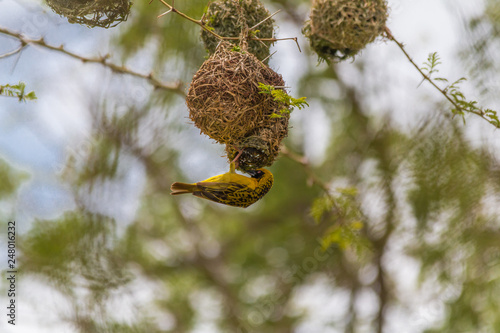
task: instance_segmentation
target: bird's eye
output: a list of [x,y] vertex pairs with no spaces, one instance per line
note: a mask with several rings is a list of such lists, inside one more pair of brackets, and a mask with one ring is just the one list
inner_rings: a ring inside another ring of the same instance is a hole
[[259,179],[264,176],[264,172],[260,170],[251,170],[246,172],[253,178]]

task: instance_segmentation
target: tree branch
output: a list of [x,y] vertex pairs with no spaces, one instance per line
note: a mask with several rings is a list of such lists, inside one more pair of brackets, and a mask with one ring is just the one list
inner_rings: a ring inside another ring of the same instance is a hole
[[21,44],[20,48],[15,50],[15,53],[20,52],[26,45],[37,45],[49,50],[58,52],[79,60],[85,63],[96,63],[101,65],[110,69],[115,73],[126,74],[147,80],[151,84],[157,89],[161,89],[173,92],[180,95],[185,96],[185,93],[180,82],[172,83],[164,83],[157,79],[152,73],[144,74],[134,71],[124,66],[120,66],[107,61],[109,57],[109,55],[97,57],[88,57],[82,56],[67,50],[62,45],[58,46],[47,44],[43,38],[35,39],[31,39],[24,36],[20,33],[14,32],[0,26],[0,33],[17,39]]
[[309,180],[312,184],[316,185],[323,190],[328,197],[334,202],[333,198],[331,195],[329,187],[322,181],[318,178],[312,169],[307,159],[303,156],[301,156],[290,151],[287,147],[283,146],[280,151],[281,154],[286,157],[300,164],[303,168],[309,178]]
[[[214,36],[220,40],[240,40],[240,37],[229,37],[221,36],[216,33],[211,29],[209,29],[203,21],[194,19],[183,13],[177,10],[174,5],[172,1],[172,5],[168,4],[165,0],[158,0],[169,9],[168,11],[159,15],[158,18],[168,14],[171,12],[175,13],[188,20],[198,25],[203,29]],[[279,38],[264,38],[252,37],[248,35],[249,32],[257,27],[262,23],[277,14],[280,11],[277,11],[266,18],[249,29],[246,29],[246,39],[250,40],[274,42],[284,40],[294,40],[300,52],[301,50],[297,37]]]
[[[396,44],[400,49],[412,65],[416,68],[418,72],[422,75],[423,79],[427,81],[445,97],[454,107],[458,111],[462,113],[465,112],[472,113],[479,116],[485,120],[492,124],[498,128],[500,128],[500,123],[492,117],[488,118],[488,113],[481,109],[476,107],[472,108],[465,108],[459,104],[448,94],[447,89],[441,89],[429,75],[425,74],[419,66],[415,63],[411,57],[406,51],[403,44],[394,38],[394,37],[388,28],[386,27],[384,32],[386,37],[390,40],[396,43]],[[494,116],[496,117],[496,111],[491,111]]]
[[22,43],[18,48],[10,52],[8,52],[4,54],[0,55],[0,59],[6,58],[10,56],[14,55],[21,52],[26,45]]

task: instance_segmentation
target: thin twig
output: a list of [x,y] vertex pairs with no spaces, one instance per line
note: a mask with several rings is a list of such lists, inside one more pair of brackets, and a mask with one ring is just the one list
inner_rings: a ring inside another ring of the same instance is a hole
[[18,48],[10,52],[0,55],[0,59],[6,58],[10,56],[14,55],[22,51],[26,44],[21,44]]
[[263,23],[277,14],[282,10],[279,10],[277,11],[264,19],[247,30],[249,30],[250,31],[254,29]]
[[[337,201],[331,193],[330,187],[319,178],[315,173],[310,164],[306,158],[288,150],[284,145],[280,150],[280,153],[290,159],[300,164],[306,173],[311,183],[319,187],[324,193],[324,194],[332,205],[334,212],[342,212],[342,208],[338,207]],[[342,225],[344,220],[339,220]]]
[[183,13],[174,8],[173,4],[171,5],[166,2],[163,0],[158,0],[164,5],[170,9],[168,11],[157,16],[157,18],[159,18],[171,12],[175,13],[188,20],[198,25],[206,31],[210,33],[216,37],[217,38],[223,40],[233,40],[240,39],[237,37],[224,37],[219,35],[213,31],[211,30],[205,25],[203,21],[194,19]]
[[273,53],[269,55],[261,61],[263,62],[264,64],[265,62],[265,61],[275,54],[277,51],[274,51]]
[[304,169],[311,182],[321,188],[330,199],[334,202],[333,198],[331,195],[329,187],[325,183],[319,179],[313,171],[311,166],[307,159],[303,156],[301,156],[291,151],[284,146],[280,149],[280,153],[290,159],[300,164]]
[[[198,25],[203,29],[214,36],[220,40],[240,40],[240,37],[227,37],[221,36],[216,33],[208,27],[206,25],[202,20],[198,20],[194,19],[183,13],[177,10],[174,6],[169,4],[164,0],[158,0],[170,10],[157,16],[159,18],[171,12],[175,13],[188,20]],[[295,41],[300,52],[301,52],[300,44],[299,46],[298,42],[297,37],[281,38],[268,38],[246,37],[250,40],[263,41],[267,41],[274,42],[282,40],[293,40]],[[247,30],[249,31],[253,29],[259,25],[279,12],[277,11],[253,27]]]
[[394,37],[388,28],[386,27],[384,32],[385,32],[386,37],[396,43],[401,50],[412,65],[416,68],[418,72],[422,75],[423,79],[427,81],[441,93],[456,109],[457,111],[473,113],[479,116],[487,121],[491,123],[491,121],[485,116],[485,112],[481,110],[465,109],[461,106],[457,104],[447,92],[447,91],[442,89],[427,75],[423,72],[419,66],[415,63],[411,57],[406,51],[403,44],[394,38]]
[[297,37],[278,38],[261,38],[251,37],[250,40],[266,41],[277,42],[275,41],[288,40],[294,40],[299,50],[300,53],[301,51],[301,50]]
[[[183,13],[174,8],[174,2],[172,2],[172,5],[170,5],[166,2],[163,0],[158,0],[170,9],[167,13],[170,12],[172,12],[176,13],[182,17],[186,19],[199,25],[203,24],[202,23],[201,21],[194,19]],[[160,17],[166,14],[166,13],[164,13],[157,17]]]
[[91,58],[89,57],[82,56],[67,50],[62,45],[58,46],[47,44],[43,38],[33,39],[28,38],[19,33],[11,31],[0,26],[0,33],[6,35],[10,36],[16,39],[20,42],[22,47],[29,45],[37,45],[50,50],[58,52],[79,60],[85,63],[98,63],[110,69],[114,72],[125,74],[148,80],[155,88],[171,91],[184,96],[185,94],[182,88],[182,84],[180,82],[172,83],[164,83],[155,78],[152,73],[148,74],[144,74],[128,69],[127,67],[121,66],[108,62],[109,55]]

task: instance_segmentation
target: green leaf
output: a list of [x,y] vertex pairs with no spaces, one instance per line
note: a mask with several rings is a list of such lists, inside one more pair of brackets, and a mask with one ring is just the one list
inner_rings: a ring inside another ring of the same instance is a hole
[[334,202],[328,197],[324,196],[315,199],[311,207],[310,213],[313,218],[316,222],[317,223],[319,223],[324,214],[329,211],[333,209],[334,205]]
[[[290,113],[296,106],[300,109],[304,108],[310,105],[306,101],[306,97],[295,98],[287,94],[285,90],[281,89],[277,89],[273,86],[263,84],[259,81],[258,86],[261,94],[269,94],[275,99],[273,100],[283,103],[286,107],[280,111],[281,114],[286,113]],[[271,117],[276,118],[276,116],[271,115]]]
[[34,92],[35,91],[28,92],[30,93],[25,94],[25,87],[26,87],[25,83],[21,82],[17,83],[19,84],[14,85],[10,85],[8,84],[4,85],[0,85],[0,96],[13,97],[14,97],[18,98],[20,102],[24,102],[28,100],[36,100],[37,98]]

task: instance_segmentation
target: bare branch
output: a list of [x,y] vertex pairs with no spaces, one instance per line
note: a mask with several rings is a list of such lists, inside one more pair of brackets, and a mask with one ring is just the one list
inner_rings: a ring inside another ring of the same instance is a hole
[[0,26],[0,33],[17,39],[21,44],[20,49],[16,53],[21,51],[26,45],[35,45],[54,51],[58,52],[79,60],[85,63],[97,63],[112,70],[112,71],[117,73],[126,74],[147,80],[156,88],[171,91],[183,96],[186,95],[182,88],[182,84],[180,82],[172,83],[166,83],[162,82],[155,77],[154,77],[152,73],[144,74],[131,70],[124,66],[120,66],[107,61],[109,55],[97,57],[88,57],[82,56],[67,50],[62,45],[58,46],[51,45],[46,43],[43,38],[35,39],[31,39],[24,36],[20,33],[14,32]]
[[21,52],[26,45],[27,44],[21,44],[18,48],[10,52],[0,55],[0,59],[9,57],[10,56],[14,55]]
[[475,114],[479,116],[497,127],[500,127],[494,124],[491,120],[486,117],[486,113],[482,109],[476,108],[478,109],[465,109],[455,101],[454,101],[452,97],[448,94],[447,89],[442,89],[434,82],[436,81],[432,79],[422,71],[422,69],[415,63],[411,57],[406,51],[403,44],[394,38],[394,37],[388,28],[386,27],[384,32],[386,37],[390,40],[396,43],[406,57],[409,61],[417,70],[422,76],[423,80],[427,81],[445,97],[455,108],[457,110],[461,112],[467,112]]
[[282,10],[279,10],[267,17],[266,18],[255,25],[248,29],[250,31],[254,29],[263,23],[277,14]]
[[[227,37],[221,36],[216,33],[212,30],[207,27],[203,20],[198,20],[194,19],[183,13],[174,8],[173,3],[172,5],[168,4],[165,0],[158,0],[163,4],[170,9],[166,12],[157,16],[159,18],[171,12],[175,13],[188,20],[198,25],[203,29],[214,36],[220,40],[240,40],[240,37]],[[282,40],[294,40],[296,43],[300,52],[301,50],[296,37],[282,38],[268,38],[246,37],[250,40],[263,41],[267,41],[274,42]],[[268,19],[280,12],[279,10],[274,13],[248,30],[249,31],[253,29]]]
[[322,189],[325,193],[325,195],[329,197],[334,202],[330,192],[330,188],[322,181],[317,177],[312,168],[308,160],[303,156],[301,156],[291,151],[287,147],[283,146],[280,151],[281,154],[294,161],[298,163],[302,166],[306,173],[309,179],[309,182],[316,185]]

